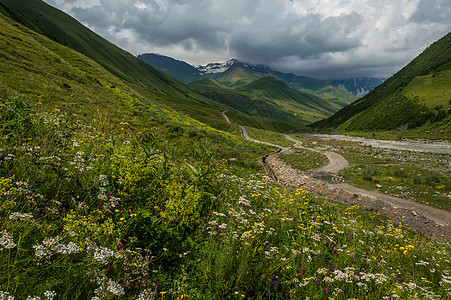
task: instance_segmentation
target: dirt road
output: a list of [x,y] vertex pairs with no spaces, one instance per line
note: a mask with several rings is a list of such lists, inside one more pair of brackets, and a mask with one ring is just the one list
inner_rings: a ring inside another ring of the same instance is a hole
[[[319,196],[350,205],[358,205],[363,209],[369,210],[380,214],[396,222],[406,224],[412,229],[437,240],[451,242],[451,212],[439,209],[412,201],[391,196],[375,191],[369,191],[358,188],[345,183],[328,183],[322,180],[315,178],[314,174],[320,174],[325,175],[330,174],[333,176],[337,174],[339,170],[346,168],[349,164],[347,160],[342,156],[334,152],[304,147],[301,142],[287,135],[284,136],[295,143],[294,147],[317,152],[325,154],[329,161],[328,165],[321,168],[312,173],[304,173],[296,170],[280,159],[279,154],[293,150],[278,146],[279,150],[262,158],[267,173],[272,177],[274,181],[291,189],[295,189],[303,186]],[[240,126],[241,133],[244,139],[256,142],[263,143],[263,142],[250,138],[245,128]]]
[[279,148],[284,148],[278,145],[267,142],[265,142],[250,138],[247,132],[246,128],[240,125],[239,126],[241,133],[242,137],[246,140],[250,141],[267,145]]
[[308,148],[303,146],[301,141],[295,139],[288,135],[284,135],[287,139],[293,142],[294,142],[294,147],[302,149],[304,149],[323,154],[328,158],[329,162],[326,166],[324,166],[317,170],[317,171],[321,172],[325,172],[334,174],[338,174],[339,171],[349,166],[349,164],[347,160],[341,155],[337,153],[330,151],[324,151],[312,148]]
[[229,123],[231,123],[227,115],[226,114],[227,111],[222,111],[221,114],[226,122]]

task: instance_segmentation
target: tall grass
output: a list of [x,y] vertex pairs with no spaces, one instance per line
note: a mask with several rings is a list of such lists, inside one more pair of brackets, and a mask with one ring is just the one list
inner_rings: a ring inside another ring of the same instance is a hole
[[329,299],[367,298],[372,299],[450,297],[450,245],[436,243],[420,235],[412,233],[401,224],[394,224],[354,207],[347,208],[317,199],[304,189],[288,192],[255,173],[262,171],[256,162],[259,156],[272,149],[246,142],[229,134],[225,134],[158,106],[148,105],[131,96],[112,91],[135,114],[146,120],[149,127],[139,131],[126,121],[114,125],[100,116],[88,122],[68,107],[60,110],[44,111],[38,103],[17,97],[2,100],[1,124],[21,124],[19,129],[3,125],[0,149],[0,299],[9,299],[192,299],[302,299],[306,298]]

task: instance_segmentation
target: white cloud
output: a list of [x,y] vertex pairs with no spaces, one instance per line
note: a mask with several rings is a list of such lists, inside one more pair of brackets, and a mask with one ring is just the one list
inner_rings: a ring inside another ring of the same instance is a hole
[[50,4],[67,12],[106,38],[132,53],[157,52],[196,64],[225,60],[232,56],[245,61],[276,66],[283,71],[290,71],[300,74],[328,78],[358,75],[377,76],[389,76],[411,60],[430,44],[448,32],[451,26],[451,3],[447,0],[241,0],[82,0],[78,1],[62,0],[45,0]]

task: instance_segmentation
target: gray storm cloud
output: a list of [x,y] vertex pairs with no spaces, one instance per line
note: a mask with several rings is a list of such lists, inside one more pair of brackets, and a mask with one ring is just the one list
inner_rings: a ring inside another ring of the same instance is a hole
[[195,64],[221,61],[233,57],[249,62],[266,64],[287,71],[324,78],[335,78],[355,76],[389,76],[411,60],[430,44],[451,30],[451,3],[447,0],[402,0],[398,1],[378,0],[197,0],[79,0],[45,0],[50,4],[68,13],[90,28],[119,46],[133,53],[156,52]]

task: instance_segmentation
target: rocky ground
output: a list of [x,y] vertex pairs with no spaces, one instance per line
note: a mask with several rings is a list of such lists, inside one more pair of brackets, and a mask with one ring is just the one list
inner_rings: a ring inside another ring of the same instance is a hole
[[345,158],[336,152],[320,150],[303,146],[301,142],[287,135],[285,137],[294,142],[294,147],[322,153],[329,159],[329,164],[315,171],[301,172],[279,158],[280,153],[291,153],[295,150],[250,138],[245,127],[239,126],[243,139],[278,147],[279,150],[261,158],[265,167],[266,173],[277,183],[293,190],[302,187],[319,196],[348,205],[359,205],[360,208],[377,213],[394,221],[408,226],[413,230],[419,232],[440,242],[451,242],[451,212],[439,209],[412,201],[391,196],[373,191],[367,191],[347,184],[337,175],[339,171],[347,167],[349,163]]
[[[407,200],[394,197],[391,203],[385,199],[380,199],[373,195],[367,195],[360,193],[355,193],[347,191],[338,185],[330,184],[318,177],[327,177],[328,174],[324,172],[309,172],[304,173],[296,170],[279,158],[279,154],[283,151],[291,151],[282,149],[278,151],[262,158],[267,174],[272,177],[274,181],[290,189],[295,189],[300,187],[304,187],[318,196],[349,205],[359,205],[360,208],[374,212],[384,216],[396,222],[407,224],[410,228],[436,240],[444,242],[451,242],[451,213],[449,212],[427,206],[427,212],[423,207],[408,208]],[[334,174],[330,174],[328,181],[341,181]]]

